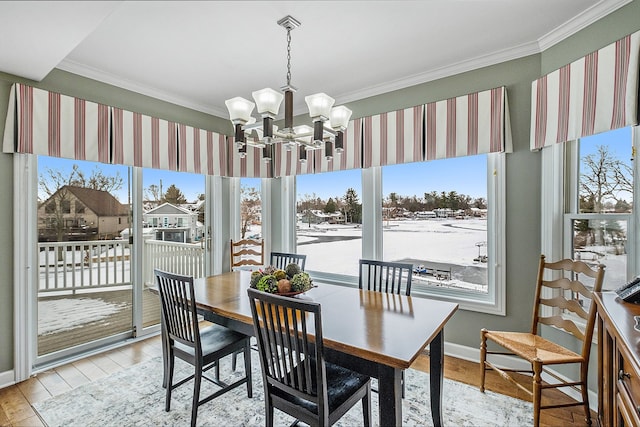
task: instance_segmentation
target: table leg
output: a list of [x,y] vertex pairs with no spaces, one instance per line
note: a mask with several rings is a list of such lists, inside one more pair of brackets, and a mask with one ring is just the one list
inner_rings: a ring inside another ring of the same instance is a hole
[[385,365],[379,365],[378,370],[378,386],[379,414],[380,426],[402,426],[402,385],[401,376],[402,370],[393,368]]
[[442,404],[441,393],[443,381],[444,344],[443,331],[442,329],[431,342],[429,347],[430,351],[430,394],[432,418],[434,426],[438,427],[442,426]]

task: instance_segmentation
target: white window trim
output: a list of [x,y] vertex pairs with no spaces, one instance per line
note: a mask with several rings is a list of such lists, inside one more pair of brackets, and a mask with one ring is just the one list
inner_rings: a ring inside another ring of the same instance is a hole
[[[506,316],[506,170],[506,153],[501,153],[487,154],[487,185],[489,209],[489,216],[487,220],[488,255],[493,264],[488,267],[488,276],[489,290],[487,294],[475,294],[468,291],[446,288],[412,288],[412,295],[425,297],[458,303],[461,309],[498,315]],[[382,167],[374,167],[362,170],[363,233],[362,242],[362,258],[382,259],[382,236],[383,231],[382,216]],[[313,277],[322,282],[352,286],[357,286],[358,277],[312,271]]]
[[14,189],[13,196],[14,218],[14,281],[14,376],[16,382],[27,380],[33,371],[32,367],[36,356],[35,337],[30,333],[37,322],[37,310],[31,310],[32,302],[37,300],[35,293],[37,278],[38,268],[32,268],[30,262],[36,258],[36,246],[32,243],[37,240],[37,213],[36,204],[31,197],[24,197],[25,194],[37,194],[38,189],[36,156],[16,153],[13,157],[14,173]]
[[[564,258],[573,258],[572,251],[571,219],[578,219],[599,218],[603,214],[579,214],[577,203],[579,156],[578,141],[569,141],[562,144],[555,144],[542,150],[541,179],[541,251],[550,260],[558,260]],[[632,206],[632,214],[606,214],[612,218],[619,218],[627,221],[627,236],[635,236],[640,222],[640,166],[637,159],[632,163],[634,178],[634,194]],[[639,274],[640,256],[636,243],[637,239],[630,239],[627,246],[629,253],[627,260],[627,278]],[[640,145],[640,127],[636,126],[631,129],[632,152],[635,156]],[[543,307],[542,315],[548,316],[552,314],[552,307]],[[549,289],[542,297],[551,297]]]

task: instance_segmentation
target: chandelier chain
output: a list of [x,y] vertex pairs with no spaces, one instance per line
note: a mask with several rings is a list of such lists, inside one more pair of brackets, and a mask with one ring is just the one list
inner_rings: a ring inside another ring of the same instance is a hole
[[291,33],[290,35],[291,30],[287,27],[287,74],[286,76],[287,86],[290,86],[291,80]]

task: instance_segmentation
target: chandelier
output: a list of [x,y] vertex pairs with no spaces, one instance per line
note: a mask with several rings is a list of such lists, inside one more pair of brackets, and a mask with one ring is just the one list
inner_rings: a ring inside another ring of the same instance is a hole
[[[287,64],[286,85],[281,88],[281,92],[268,88],[252,92],[255,103],[241,97],[236,97],[225,101],[231,121],[235,128],[235,141],[240,157],[246,157],[247,145],[262,148],[262,156],[265,161],[270,161],[274,153],[274,144],[279,143],[289,150],[300,145],[299,159],[302,163],[307,161],[307,150],[325,149],[325,157],[329,159],[333,157],[334,146],[337,153],[343,151],[343,133],[353,112],[344,106],[333,107],[335,100],[322,92],[304,97],[314,126],[307,125],[293,126],[293,94],[297,89],[291,85],[291,31],[302,24],[297,20],[289,15],[276,22],[287,30]],[[278,114],[283,98],[285,103],[284,127],[280,130],[273,123]],[[261,124],[251,115],[255,105],[262,119]]]

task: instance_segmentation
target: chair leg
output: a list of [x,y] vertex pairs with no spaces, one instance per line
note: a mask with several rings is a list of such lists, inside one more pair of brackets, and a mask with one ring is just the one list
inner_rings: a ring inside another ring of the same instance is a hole
[[232,356],[232,371],[236,372],[237,362],[237,358],[238,354],[236,351]]
[[593,424],[592,423],[590,409],[588,394],[587,381],[587,363],[582,363],[581,366],[581,387],[580,385],[585,414],[585,422],[589,425]]
[[200,390],[201,386],[202,376],[202,367],[201,362],[197,362],[195,367],[194,388],[192,404],[191,423],[191,427],[196,427],[196,422],[199,403]]
[[165,364],[166,382],[166,392],[165,411],[169,413],[170,409],[171,395],[173,383],[174,365],[175,361],[173,351],[170,349],[168,349],[167,360]]
[[486,358],[486,337],[485,335],[487,331],[484,327],[481,331],[480,359],[480,391],[484,393],[485,389],[485,384],[486,368],[485,364]]
[[265,398],[265,427],[273,427],[274,423],[274,408],[270,400],[266,395]]
[[[245,369],[245,374],[247,382],[247,394],[249,398],[252,398],[252,378],[251,355],[251,351],[250,342],[248,338],[245,343],[244,356],[243,354],[244,359]],[[234,361],[238,353],[234,353]]]
[[371,399],[371,387],[370,382],[367,386],[367,391],[366,396],[362,398],[363,416],[363,421],[364,427],[371,427],[371,407],[370,403]]
[[533,417],[533,421],[534,427],[539,427],[540,423],[541,397],[541,383],[542,363],[538,360],[534,360],[533,365],[533,408],[534,412]]

